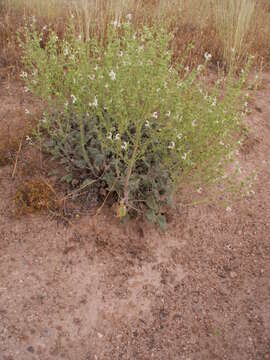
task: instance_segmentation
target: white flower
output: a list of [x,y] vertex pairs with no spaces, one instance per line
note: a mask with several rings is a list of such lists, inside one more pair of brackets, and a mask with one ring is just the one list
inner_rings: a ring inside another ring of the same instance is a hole
[[46,124],[47,122],[46,116],[44,114],[42,120],[41,118],[42,123]]
[[204,56],[207,62],[208,61],[212,58],[212,55],[210,53],[206,52],[205,52]]
[[124,150],[127,150],[128,146],[128,142],[126,142],[124,141],[122,145],[121,144],[121,148]]
[[212,106],[216,106],[217,101],[216,96],[213,100],[212,104],[210,105]]
[[67,56],[68,56],[69,52],[68,48],[65,48],[64,51],[64,55]]
[[30,113],[31,112],[27,109],[25,109],[25,114],[29,115]]
[[26,72],[22,71],[20,75],[20,77],[24,79],[25,78],[27,78],[28,74]]
[[200,187],[197,189],[197,193],[201,194],[202,192],[202,188]]
[[173,141],[168,145],[168,149],[174,149],[175,147],[175,143]]
[[119,21],[120,20],[115,19],[113,22],[113,25],[116,29],[118,26],[118,29],[121,25]]
[[192,126],[195,127],[197,124],[197,120],[195,118],[192,122]]
[[82,37],[81,33],[80,35],[79,33],[78,40],[81,41]]
[[71,93],[72,103],[75,104],[77,100],[76,96],[75,96],[72,94]]
[[231,212],[232,211],[231,207],[228,206],[226,209],[227,212]]
[[158,118],[158,113],[156,112],[154,112],[152,116],[156,119]]
[[116,75],[114,71],[112,69],[109,74],[109,75],[112,81],[113,79],[113,82],[116,78]]
[[28,87],[25,86],[24,88],[24,92],[28,93],[30,91]]
[[201,63],[199,66],[198,64],[197,71],[200,71],[198,72],[202,71],[203,67],[203,66]]
[[129,13],[126,17],[127,20],[131,21],[132,17],[132,14]]
[[247,109],[248,106],[248,102],[245,102],[244,105]]
[[171,113],[171,111],[168,111],[166,114],[167,117],[170,117]]
[[186,160],[187,156],[187,153],[184,153],[184,155],[182,157],[183,160]]
[[26,138],[26,142],[31,145],[32,144],[32,140],[27,134]]
[[112,132],[109,132],[107,136],[107,139],[112,140]]
[[149,128],[150,126],[150,124],[148,120],[145,122],[145,127]]
[[97,108],[98,104],[98,101],[97,96],[95,96],[94,101],[93,103],[89,102],[89,106],[92,107],[93,107],[93,106]]
[[177,137],[180,141],[182,138],[182,133],[179,133],[177,136]]
[[120,134],[118,132],[115,137],[115,140],[120,140]]

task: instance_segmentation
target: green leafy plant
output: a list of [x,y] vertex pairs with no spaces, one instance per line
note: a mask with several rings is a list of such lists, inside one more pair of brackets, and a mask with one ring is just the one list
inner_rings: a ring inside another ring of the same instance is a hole
[[188,177],[208,181],[222,174],[224,164],[231,155],[236,143],[235,131],[239,129],[242,107],[241,89],[245,81],[247,68],[236,83],[229,75],[227,83],[218,81],[212,89],[205,89],[201,80],[211,58],[211,54],[205,53],[205,63],[191,71],[173,63],[169,46],[172,36],[165,28],[155,26],[134,30],[129,21],[123,22],[113,21],[103,38],[95,37],[85,41],[82,34],[78,35],[72,21],[63,39],[59,40],[56,33],[47,29],[37,30],[34,22],[26,26],[21,45],[24,51],[23,60],[25,68],[21,75],[26,82],[26,89],[41,97],[46,105],[47,110],[40,124],[47,148],[64,165],[67,172],[64,179],[74,187],[94,187],[99,195],[110,198],[118,203],[118,217],[134,213],[145,213],[148,219],[166,229],[164,208],[173,203],[173,195],[179,183]]

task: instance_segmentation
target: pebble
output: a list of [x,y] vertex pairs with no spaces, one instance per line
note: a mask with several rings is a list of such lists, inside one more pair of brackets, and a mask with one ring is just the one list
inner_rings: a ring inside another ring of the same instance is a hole
[[230,272],[230,277],[232,278],[236,278],[237,277],[237,273],[233,271]]
[[33,353],[34,353],[34,348],[31,346],[30,345],[27,349],[28,352]]

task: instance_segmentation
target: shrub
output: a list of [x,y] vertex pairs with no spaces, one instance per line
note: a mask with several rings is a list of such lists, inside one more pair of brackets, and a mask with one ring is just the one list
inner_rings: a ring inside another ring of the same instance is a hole
[[172,203],[173,195],[178,184],[185,179],[199,178],[203,181],[213,179],[222,174],[222,169],[228,157],[232,154],[236,141],[235,131],[239,128],[241,107],[241,88],[245,80],[246,70],[236,83],[229,77],[220,89],[220,81],[211,89],[205,89],[200,80],[212,55],[205,53],[205,62],[197,69],[190,71],[179,66],[172,65],[172,53],[168,46],[173,36],[165,29],[154,25],[135,31],[129,21],[121,23],[115,21],[110,25],[103,39],[94,36],[89,40],[84,40],[82,34],[77,36],[72,21],[63,39],[58,39],[57,34],[47,29],[37,30],[34,22],[25,28],[25,33],[21,45],[24,51],[23,62],[26,70],[20,75],[25,79],[26,88],[43,99],[47,109],[41,123],[42,133],[47,140],[45,144],[52,154],[64,164],[67,173],[64,179],[74,187],[83,187],[92,186],[105,197],[110,192],[111,199],[118,202],[118,216],[122,217],[129,213],[145,213],[150,220],[158,223],[165,229],[164,205]]

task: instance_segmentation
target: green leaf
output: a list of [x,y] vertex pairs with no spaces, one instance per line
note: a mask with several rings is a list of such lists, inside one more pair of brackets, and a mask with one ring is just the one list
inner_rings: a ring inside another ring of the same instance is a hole
[[156,212],[158,211],[158,206],[153,196],[149,196],[146,201],[146,203],[148,207]]
[[141,178],[136,178],[138,179],[131,179],[129,182],[129,186],[132,191],[135,191],[139,189],[140,179]]
[[153,224],[156,223],[156,215],[154,211],[150,209],[146,211],[146,216],[149,221]]
[[114,172],[109,171],[111,172],[109,172],[105,174],[104,175],[102,178],[107,184],[109,188],[111,188],[115,182],[115,177],[113,173]]
[[175,208],[175,203],[173,194],[172,193],[170,194],[169,195],[166,202],[167,202],[167,203],[171,208]]
[[73,178],[72,175],[73,174],[68,174],[64,176],[61,178],[62,183],[63,182],[71,183]]
[[100,153],[96,155],[95,158],[95,165],[98,167],[102,165],[105,159],[103,154]]
[[164,215],[158,215],[157,217],[157,221],[163,232],[166,232],[167,227],[167,223],[166,219]]

